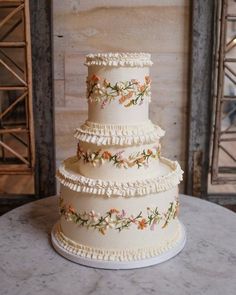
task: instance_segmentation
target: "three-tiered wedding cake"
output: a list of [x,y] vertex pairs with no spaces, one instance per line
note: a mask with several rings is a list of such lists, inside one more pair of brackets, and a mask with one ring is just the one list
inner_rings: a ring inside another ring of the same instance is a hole
[[61,184],[60,201],[60,222],[56,224],[52,232],[52,241],[56,250],[64,256],[76,262],[91,266],[107,268],[130,268],[151,265],[165,260],[175,255],[183,248],[185,240],[185,233],[182,225],[177,218],[179,209],[178,192],[178,185],[182,178],[182,171],[179,164],[161,156],[160,138],[164,135],[164,131],[149,120],[149,104],[151,98],[149,68],[152,64],[150,54],[140,53],[110,53],[106,54],[91,54],[86,57],[86,63],[88,67],[87,88],[88,110],[88,120],[74,133],[79,142],[76,155],[65,160],[58,170],[57,176]]

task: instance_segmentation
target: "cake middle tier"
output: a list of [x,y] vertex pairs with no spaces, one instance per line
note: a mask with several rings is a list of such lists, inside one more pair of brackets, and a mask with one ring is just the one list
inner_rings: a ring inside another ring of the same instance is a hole
[[77,150],[78,166],[78,172],[82,175],[89,178],[106,180],[107,179],[115,181],[119,181],[123,179],[137,180],[158,175],[158,169],[162,174],[162,169],[159,165],[160,149],[160,144],[149,144],[130,146],[109,146],[111,145],[98,146],[94,144],[83,142],[79,142]]

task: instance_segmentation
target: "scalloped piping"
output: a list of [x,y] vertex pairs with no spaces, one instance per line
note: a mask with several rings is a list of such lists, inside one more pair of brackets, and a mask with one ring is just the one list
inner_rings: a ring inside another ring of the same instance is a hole
[[158,125],[154,125],[150,120],[142,124],[134,125],[114,125],[100,124],[87,121],[79,128],[77,128],[74,134],[74,137],[84,142],[92,143],[96,143],[98,145],[128,145],[150,143],[155,142],[165,135],[165,131],[161,129]]
[[104,66],[126,66],[137,67],[150,66],[154,63],[151,60],[151,55],[148,53],[99,53],[95,54],[90,54],[86,56],[85,66],[90,66],[95,65]]
[[118,250],[112,249],[106,250],[108,249],[95,248],[79,244],[66,237],[62,231],[60,225],[57,226],[55,230],[54,235],[56,238],[58,243],[62,247],[67,251],[76,255],[83,257],[100,260],[115,261],[131,261],[150,258],[161,254],[169,250],[175,246],[181,238],[180,224],[178,222],[178,227],[175,234],[171,239],[167,240],[161,245],[157,247],[150,247],[134,249],[128,249]]
[[127,182],[121,182],[88,178],[76,173],[71,172],[67,170],[67,167],[74,163],[78,161],[76,156],[66,159],[59,168],[57,172],[57,177],[60,182],[65,186],[69,188],[74,191],[81,192],[106,196],[116,195],[125,197],[146,195],[159,192],[168,190],[179,184],[182,179],[183,172],[180,167],[177,161],[171,161],[163,157],[160,157],[160,161],[165,164],[169,166],[173,171],[163,176],[154,178],[150,178],[142,180],[131,181]]

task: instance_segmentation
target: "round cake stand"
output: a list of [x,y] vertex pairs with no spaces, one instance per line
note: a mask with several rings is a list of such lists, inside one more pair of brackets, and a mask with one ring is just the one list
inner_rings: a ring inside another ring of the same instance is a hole
[[52,244],[56,251],[61,255],[69,260],[79,264],[87,266],[96,268],[109,269],[130,269],[146,267],[158,264],[168,260],[175,256],[184,248],[186,241],[186,232],[185,228],[180,221],[180,238],[176,243],[174,247],[159,255],[151,258],[141,260],[133,261],[108,261],[92,259],[87,258],[76,255],[63,248],[58,242],[55,236],[55,232],[56,230],[57,224],[55,224],[52,230],[51,235]]

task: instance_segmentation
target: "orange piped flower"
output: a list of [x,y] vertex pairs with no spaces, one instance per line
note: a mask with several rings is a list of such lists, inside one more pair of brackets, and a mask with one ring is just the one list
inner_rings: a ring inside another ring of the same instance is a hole
[[74,213],[75,213],[75,209],[69,205],[69,212]]
[[112,156],[110,152],[106,151],[104,151],[102,155],[102,158],[106,160],[109,160]]
[[134,84],[138,84],[139,83],[137,79],[131,79],[131,82]]
[[144,92],[145,90],[145,84],[141,85],[139,89],[141,91],[139,92]]
[[121,104],[123,104],[126,100],[130,99],[133,95],[133,91],[131,91],[126,95],[124,95],[120,97],[119,102]]
[[110,215],[111,214],[115,213],[119,213],[119,210],[115,209],[117,208],[113,208],[109,210]]
[[148,149],[147,152],[148,155],[152,155],[153,154],[152,150]]
[[150,76],[145,76],[145,82],[148,84],[152,83],[151,82]]
[[98,76],[94,74],[91,78],[92,81],[96,82],[100,80],[100,78]]
[[138,222],[138,229],[142,230],[146,228],[147,226],[147,224],[146,219],[143,218],[142,220]]

